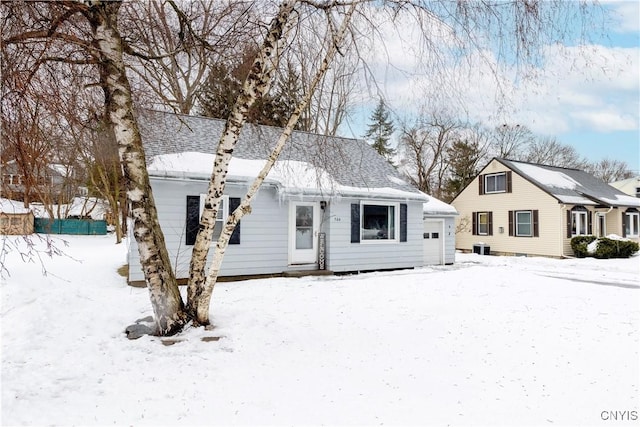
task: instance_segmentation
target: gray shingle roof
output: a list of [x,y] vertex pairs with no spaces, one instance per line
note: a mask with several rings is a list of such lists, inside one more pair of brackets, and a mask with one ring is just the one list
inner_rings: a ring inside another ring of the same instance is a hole
[[497,158],[495,159],[531,182],[563,203],[571,204],[630,207],[640,207],[640,199],[632,197],[624,193],[591,174],[581,170],[564,168]]
[[[398,172],[368,144],[362,140],[338,137],[332,137],[296,131],[291,136],[278,160],[291,160],[305,162],[316,168],[321,168],[328,172],[339,185],[364,189],[385,188],[410,193],[412,198],[426,200],[426,196],[411,185],[405,182]],[[144,110],[137,115],[143,140],[147,162],[157,155],[191,152],[214,154],[225,124],[223,120],[154,111]],[[236,158],[250,160],[265,160],[282,132],[280,128],[259,125],[245,124],[233,156]]]

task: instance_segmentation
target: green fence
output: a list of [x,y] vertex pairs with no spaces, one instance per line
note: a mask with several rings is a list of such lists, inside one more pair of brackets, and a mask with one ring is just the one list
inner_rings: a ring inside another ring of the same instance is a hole
[[77,219],[57,219],[35,218],[34,228],[36,233],[55,234],[86,235],[103,235],[107,234],[107,223],[103,220]]

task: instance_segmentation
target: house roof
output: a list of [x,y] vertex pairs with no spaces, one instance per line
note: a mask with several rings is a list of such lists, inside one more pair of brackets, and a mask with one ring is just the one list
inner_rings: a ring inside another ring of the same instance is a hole
[[[354,196],[427,201],[427,196],[403,180],[399,173],[367,143],[361,140],[326,136],[304,132],[294,131],[274,167],[265,181],[277,186],[281,192],[296,194],[316,194],[330,196]],[[144,110],[138,116],[149,172],[151,176],[199,179],[210,179],[213,167],[213,161],[218,141],[225,124],[224,120]],[[268,126],[245,124],[235,149],[227,178],[229,182],[244,182],[251,181],[256,177],[281,133],[282,129]]]
[[582,170],[565,168],[517,161],[500,158],[494,159],[503,164],[544,191],[556,198],[559,202],[569,204],[614,207],[640,207],[640,199],[628,195],[597,178],[593,175]]
[[616,188],[625,193],[633,196],[637,193],[636,189],[640,187],[640,176],[635,176],[630,178],[610,183],[610,185]]
[[453,206],[431,196],[429,196],[429,201],[423,204],[423,213],[429,215],[437,215],[454,216],[458,215],[457,210]]

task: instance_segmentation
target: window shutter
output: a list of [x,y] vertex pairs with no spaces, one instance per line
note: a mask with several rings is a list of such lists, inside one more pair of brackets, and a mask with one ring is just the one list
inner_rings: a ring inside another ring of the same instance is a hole
[[360,204],[353,203],[355,204],[351,204],[351,243],[360,243]]
[[186,215],[185,244],[188,245],[194,245],[199,228],[199,220],[200,196],[189,196],[189,194],[186,198]]
[[477,235],[477,212],[472,212],[472,235]]
[[571,225],[572,219],[572,212],[569,210],[567,210],[567,214],[566,231],[566,236],[567,238],[571,238],[572,236],[572,229],[571,231],[572,223]]
[[478,176],[479,182],[479,195],[483,195],[484,193],[484,175],[480,175]]
[[488,212],[487,214],[488,220],[488,235],[493,235],[493,214],[492,212]]
[[587,215],[588,217],[588,226],[587,233],[590,235],[592,235],[592,213],[590,210]]
[[621,213],[622,217],[622,222],[621,220],[622,227],[622,237],[627,237],[627,233],[626,232],[627,226],[626,221],[627,223],[627,217],[626,212],[623,212]]
[[[240,235],[241,221],[239,221],[236,226],[231,236],[230,237],[229,244],[240,244]],[[229,197],[229,215],[231,215],[240,204],[242,199],[238,198],[233,198]]]
[[507,171],[506,174],[506,191],[507,193],[511,193],[512,191],[512,173],[511,171]]
[[400,204],[400,242],[407,242],[407,204],[402,203],[404,204]]
[[533,215],[532,213],[533,219],[533,237],[539,237],[539,211],[537,210],[533,210]]
[[512,210],[508,211],[508,222],[509,232],[509,236],[514,236],[514,211],[510,211]]

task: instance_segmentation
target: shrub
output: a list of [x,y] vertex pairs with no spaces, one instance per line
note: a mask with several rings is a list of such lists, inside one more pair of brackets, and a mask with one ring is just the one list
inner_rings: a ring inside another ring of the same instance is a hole
[[582,236],[576,236],[571,239],[571,246],[575,256],[579,258],[583,258],[589,255],[588,251],[587,246],[595,240],[596,240],[596,237],[591,235],[586,235]]
[[[627,240],[612,239],[604,237],[598,239],[594,236],[577,236],[571,239],[571,246],[576,257],[581,258],[592,256],[599,259],[618,258],[629,258],[640,250],[639,244],[633,241]],[[597,244],[595,252],[589,253],[588,248],[589,244],[597,240]]]

